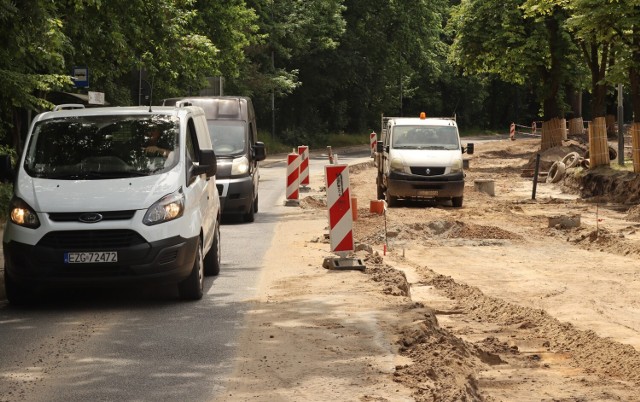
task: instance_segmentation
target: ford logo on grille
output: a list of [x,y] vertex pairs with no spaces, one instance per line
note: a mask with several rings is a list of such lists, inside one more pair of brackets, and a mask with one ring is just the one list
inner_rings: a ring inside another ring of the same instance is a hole
[[95,223],[100,222],[103,218],[103,216],[99,213],[85,213],[80,215],[78,219],[80,222],[87,223]]

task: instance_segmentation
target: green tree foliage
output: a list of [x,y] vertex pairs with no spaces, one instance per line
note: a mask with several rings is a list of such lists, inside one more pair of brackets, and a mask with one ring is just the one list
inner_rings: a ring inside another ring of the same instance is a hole
[[115,104],[131,104],[132,71],[145,70],[148,81],[153,85],[154,98],[158,99],[164,95],[181,93],[183,88],[200,88],[205,85],[204,78],[209,75],[218,75],[219,69],[218,50],[209,38],[191,29],[195,22],[194,0],[159,0],[151,2],[142,0],[111,0],[107,1],[93,0],[68,0],[57,2],[60,11],[74,9],[74,13],[64,12],[63,22],[65,30],[74,43],[73,49],[67,57],[67,65],[89,65],[92,88],[109,94],[108,99]]
[[542,10],[535,1],[527,2],[520,0],[463,0],[461,4],[454,9],[452,27],[455,36],[450,60],[464,68],[469,74],[486,73],[495,74],[505,81],[520,84],[528,82],[533,85],[543,106],[546,120],[564,116],[563,85],[575,71],[572,67],[570,54],[574,51],[571,45],[570,38],[564,28],[564,22],[567,16],[563,9],[552,5]]
[[28,123],[25,111],[50,107],[49,103],[43,98],[48,91],[60,88],[70,83],[69,75],[64,73],[64,53],[69,50],[70,44],[62,29],[62,21],[58,18],[55,3],[45,0],[25,0],[18,2],[7,0],[0,0],[0,37],[3,43],[0,50],[0,136],[5,137],[6,141],[19,150],[21,145],[20,133],[24,131]]
[[[396,0],[93,0],[0,0],[0,31],[5,42],[0,54],[0,137],[17,146],[32,113],[51,107],[46,94],[54,90],[75,91],[69,77],[73,66],[88,66],[91,90],[105,92],[107,101],[114,105],[137,104],[139,79],[152,84],[155,103],[164,97],[195,94],[206,85],[205,77],[225,76],[225,93],[253,96],[262,129],[268,127],[274,111],[278,136],[301,143],[317,133],[376,130],[382,115],[415,115],[424,110],[429,115],[457,115],[461,126],[506,126],[514,118],[529,120],[541,104],[546,118],[562,117],[566,107],[563,95],[585,86],[584,72],[591,68],[591,84],[596,100],[608,81],[630,80],[640,86],[639,0],[420,0],[413,2]],[[531,109],[531,98],[538,100]]]
[[[249,46],[245,51],[251,63],[246,65],[241,76],[230,83],[232,89],[254,97],[259,119],[267,128],[272,119],[272,98],[276,109],[278,132],[285,133],[293,128],[298,128],[300,119],[304,119],[308,125],[318,128],[318,120],[311,122],[317,114],[313,113],[302,116],[300,110],[291,109],[291,102],[296,103],[293,93],[302,88],[311,88],[315,79],[322,80],[323,76],[314,74],[314,79],[301,78],[302,71],[311,64],[320,69],[328,61],[327,57],[335,50],[344,31],[343,7],[342,0],[294,0],[284,1],[262,0],[248,0],[247,5],[254,9],[259,18],[259,27],[260,41]],[[316,94],[322,99],[326,91],[322,90]]]
[[[446,1],[421,1],[410,3],[402,1],[316,0],[300,2],[293,1],[283,8],[282,3],[276,4],[270,9],[263,8],[264,19],[274,21],[265,31],[270,37],[266,43],[267,49],[274,52],[274,66],[296,74],[297,82],[288,88],[292,93],[278,100],[278,114],[282,129],[302,132],[343,131],[363,131],[378,127],[381,113],[399,115],[402,111],[402,104],[423,88],[425,83],[422,79],[426,74],[432,83],[440,75],[445,58],[446,48],[441,39],[447,7]],[[262,64],[268,66],[268,55],[265,51]]]
[[194,5],[197,11],[194,22],[195,29],[211,40],[218,50],[216,57],[218,69],[221,75],[229,79],[237,79],[247,62],[245,51],[248,46],[258,43],[264,37],[259,35],[258,17],[254,9],[247,7],[244,0],[197,0]]
[[[591,74],[591,89],[594,97],[593,108],[594,117],[604,116],[606,112],[606,100],[608,89],[611,84],[620,83],[627,81],[627,73],[634,95],[634,109],[640,112],[640,89],[634,82],[634,76],[640,68],[640,3],[633,0],[607,0],[603,1],[587,0],[575,0],[565,5],[571,12],[571,17],[567,24],[581,50],[585,63]],[[636,78],[639,85],[640,79]]]

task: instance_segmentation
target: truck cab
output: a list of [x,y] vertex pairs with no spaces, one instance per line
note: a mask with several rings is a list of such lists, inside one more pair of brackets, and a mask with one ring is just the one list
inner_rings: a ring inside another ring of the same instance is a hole
[[457,124],[454,118],[427,118],[423,112],[419,118],[399,117],[384,117],[380,140],[377,144],[376,155],[377,177],[376,183],[378,199],[385,199],[389,207],[394,207],[399,199],[411,200],[432,199],[438,201],[451,200],[453,207],[463,207],[464,176],[462,152],[473,153],[473,144],[468,144],[465,148],[461,144]]

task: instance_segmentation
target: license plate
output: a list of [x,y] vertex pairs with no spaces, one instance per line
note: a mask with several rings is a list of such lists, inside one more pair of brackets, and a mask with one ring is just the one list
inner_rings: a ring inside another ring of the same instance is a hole
[[418,190],[417,193],[418,196],[427,197],[434,197],[438,195],[438,191],[436,190]]
[[110,263],[118,261],[118,256],[116,251],[106,251],[102,252],[68,252],[64,254],[64,263],[68,264],[77,263]]

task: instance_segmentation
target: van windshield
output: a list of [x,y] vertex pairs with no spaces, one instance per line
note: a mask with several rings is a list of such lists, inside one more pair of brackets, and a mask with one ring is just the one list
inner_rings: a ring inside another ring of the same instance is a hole
[[453,150],[460,149],[458,134],[455,126],[394,126],[392,136],[392,147],[398,149],[430,149]]
[[246,147],[245,122],[233,120],[208,120],[208,126],[213,146],[216,156],[233,156],[247,153],[245,152]]
[[88,180],[146,176],[165,172],[177,165],[179,152],[179,123],[177,118],[163,115],[129,116],[78,116],[52,119],[39,122],[35,127],[28,145],[24,165],[25,170],[31,177],[68,180]]

